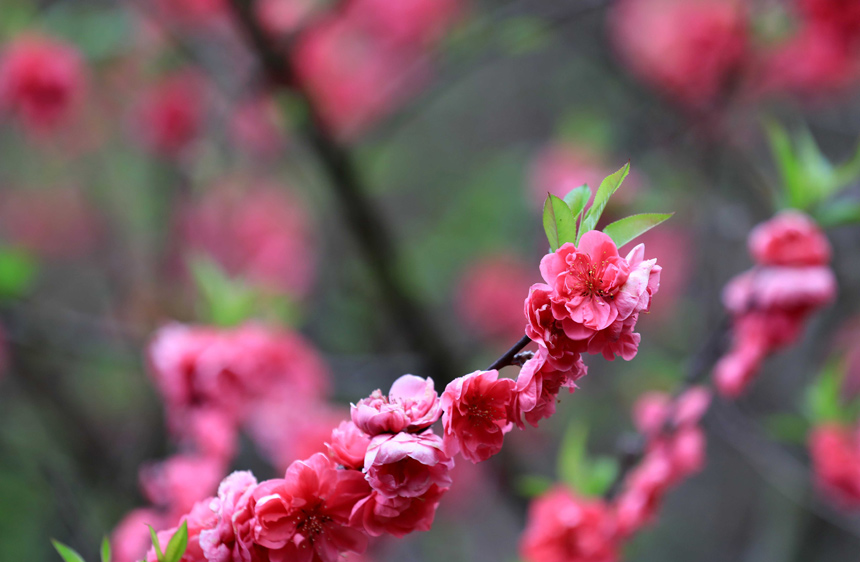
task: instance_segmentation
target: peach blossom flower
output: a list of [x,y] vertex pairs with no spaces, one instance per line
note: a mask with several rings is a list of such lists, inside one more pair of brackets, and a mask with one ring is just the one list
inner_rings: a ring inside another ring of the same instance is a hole
[[513,426],[514,412],[518,395],[515,391],[516,384],[514,380],[499,377],[498,370],[478,371],[458,378],[448,384],[440,399],[443,411],[444,443],[445,451],[452,456],[459,452],[473,463],[481,462],[498,453],[502,447],[504,436]]
[[534,500],[529,508],[526,527],[520,542],[520,554],[526,562],[613,562],[619,559],[614,517],[608,506],[601,499],[582,499],[566,488],[558,486]]
[[354,526],[362,528],[371,536],[379,536],[383,534],[389,534],[396,537],[401,537],[416,531],[427,531],[431,528],[439,502],[442,496],[449,488],[433,484],[424,495],[417,497],[388,497],[375,491],[357,502],[351,514],[350,523]]
[[402,431],[417,432],[422,431],[439,419],[442,412],[432,378],[423,379],[412,375],[403,375],[394,382],[387,397],[377,389],[368,397],[351,406],[351,417],[356,426],[372,437],[382,433],[397,433]]
[[833,424],[825,424],[814,429],[810,434],[808,447],[812,461],[815,481],[819,489],[836,504],[847,509],[855,509],[860,507],[860,442],[856,428],[844,427]]
[[330,457],[337,463],[349,469],[361,470],[364,466],[364,461],[370,442],[370,437],[362,431],[351,421],[344,421],[331,432],[330,441],[326,445]]
[[366,478],[373,490],[385,498],[408,497],[412,498],[422,496],[434,485],[447,489],[451,483],[449,472],[455,462],[444,452],[442,438],[429,431],[419,434],[412,434],[403,432],[393,435],[382,434],[373,438],[367,449],[364,461],[364,469]]

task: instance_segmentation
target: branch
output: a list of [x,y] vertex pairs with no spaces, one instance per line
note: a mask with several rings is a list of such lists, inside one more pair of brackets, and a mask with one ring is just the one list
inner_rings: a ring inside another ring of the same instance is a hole
[[386,305],[400,326],[413,349],[422,355],[436,379],[443,383],[450,381],[461,371],[457,366],[458,358],[421,304],[410,296],[396,270],[397,259],[393,237],[387,228],[383,219],[366,196],[367,192],[349,155],[330,135],[313,103],[312,98],[295,75],[288,54],[280,52],[259,25],[253,13],[254,0],[229,0],[234,15],[251,48],[256,54],[263,70],[272,86],[292,90],[307,109],[308,119],[303,123],[302,132],[322,163],[338,202],[342,215],[353,234],[378,284]]

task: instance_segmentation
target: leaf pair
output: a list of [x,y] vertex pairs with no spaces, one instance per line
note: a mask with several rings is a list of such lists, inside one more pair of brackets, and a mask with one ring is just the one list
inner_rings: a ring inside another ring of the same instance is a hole
[[[82,556],[69,546],[52,539],[51,541],[55,549],[64,561],[65,562],[85,562]],[[107,537],[104,537],[101,545],[100,556],[101,562],[110,562],[111,556],[111,550],[110,543]]]
[[[549,193],[544,206],[543,224],[551,249],[554,253],[562,245],[569,242],[578,245],[583,234],[595,228],[612,195],[619,189],[629,172],[630,167],[628,162],[624,167],[602,181],[591,206],[586,212],[585,208],[591,197],[591,191],[586,184],[572,190],[562,199]],[[616,221],[604,228],[604,233],[610,236],[619,248],[671,217],[673,213],[665,214],[650,213],[634,215]]]
[[[156,554],[158,562],[180,562],[186,550],[188,542],[188,535],[187,522],[183,522],[168,542],[166,549],[162,552],[155,530],[149,526],[152,541]],[[73,549],[64,544],[52,539],[52,543],[54,547],[65,562],[85,562],[82,556]],[[106,536],[101,543],[100,556],[101,562],[110,562],[111,558],[111,549],[109,541]]]
[[585,496],[601,496],[609,489],[616,477],[619,469],[617,461],[611,457],[589,457],[587,453],[587,441],[588,429],[581,425],[571,424],[565,432],[559,454],[557,469],[559,479]]

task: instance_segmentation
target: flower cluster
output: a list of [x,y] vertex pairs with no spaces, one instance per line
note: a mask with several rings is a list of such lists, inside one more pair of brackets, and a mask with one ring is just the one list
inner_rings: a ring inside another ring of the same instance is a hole
[[165,76],[142,92],[136,102],[132,124],[136,138],[145,149],[162,156],[176,158],[181,156],[197,137],[203,125],[206,89],[204,79],[194,72],[185,70]]
[[[797,0],[778,7],[741,2],[670,0],[621,0],[612,11],[610,24],[618,53],[634,74],[687,107],[700,109],[718,105],[732,90],[755,96],[787,93],[810,97],[837,91],[856,83],[860,77],[860,12],[855,2],[843,0]],[[791,21],[787,30],[764,41],[755,35],[766,27],[762,23],[775,18]]]
[[82,58],[74,47],[55,39],[37,35],[22,35],[6,45],[0,59],[0,112],[8,112],[16,115],[28,130],[37,135],[44,135],[57,130],[61,126],[66,124],[83,102],[86,86],[85,70]]
[[829,266],[830,247],[826,237],[812,219],[797,211],[786,211],[754,229],[749,238],[749,250],[758,266],[737,276],[726,286],[723,297],[724,303],[732,317],[732,341],[730,350],[716,365],[714,374],[719,391],[726,396],[737,397],[757,374],[764,359],[772,353],[793,343],[800,335],[808,316],[833,300],[836,290],[835,278]]
[[646,440],[644,455],[639,464],[625,478],[619,495],[612,500],[580,497],[564,486],[557,486],[534,501],[530,507],[526,529],[521,537],[520,552],[525,562],[611,562],[618,560],[621,547],[634,533],[653,520],[666,492],[702,467],[704,458],[704,436],[697,424],[709,404],[710,394],[703,388],[694,386],[675,400],[665,394],[651,393],[642,397],[635,406],[634,415],[637,428]]
[[134,523],[142,520],[158,528],[180,525],[186,513],[192,518],[198,509],[195,504],[216,490],[234,455],[239,428],[243,427],[276,466],[287,467],[295,458],[304,458],[324,449],[332,428],[340,418],[325,401],[329,384],[326,367],[313,349],[296,334],[271,330],[251,324],[228,330],[172,324],[164,327],[155,335],[149,349],[150,372],[166,406],[168,425],[181,447],[181,451],[168,459],[141,467],[140,478],[144,496],[156,507],[133,510],[115,529],[113,540],[119,562],[138,560],[147,546],[145,527]]
[[847,427],[830,423],[815,428],[809,436],[809,451],[812,459],[814,476],[819,489],[836,504],[849,509],[860,508],[860,440],[856,427]]
[[293,53],[294,64],[299,78],[312,97],[323,120],[338,136],[353,137],[395,107],[424,80],[428,72],[425,53],[457,19],[461,10],[459,0],[403,0],[393,3],[382,0],[349,0],[341,9],[331,12],[303,32]]
[[312,227],[304,204],[294,193],[275,183],[256,180],[245,188],[242,181],[228,180],[214,185],[196,200],[188,201],[180,211],[177,229],[183,245],[182,259],[187,263],[189,258],[202,255],[215,261],[228,275],[241,277],[248,282],[264,290],[286,294],[296,298],[304,297],[312,287],[315,271],[315,244]]

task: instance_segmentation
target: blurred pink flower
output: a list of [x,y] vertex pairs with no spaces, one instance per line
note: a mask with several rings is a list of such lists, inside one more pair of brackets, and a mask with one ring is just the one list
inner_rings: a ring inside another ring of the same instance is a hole
[[835,503],[844,509],[855,509],[860,507],[860,442],[856,428],[839,426],[834,424],[827,424],[814,428],[809,437],[809,450],[812,461],[815,481],[820,490]]
[[366,478],[373,490],[385,498],[413,498],[425,495],[433,485],[443,488],[450,488],[451,481],[449,471],[455,463],[444,451],[442,439],[430,431],[419,434],[399,433],[392,435],[380,435],[373,438],[367,450],[364,462]]
[[480,338],[508,342],[521,336],[525,322],[521,308],[517,305],[527,291],[533,280],[533,271],[513,256],[493,256],[471,263],[459,283],[457,291],[457,312],[467,327],[475,331]]
[[705,108],[718,102],[741,77],[749,57],[749,34],[745,3],[716,0],[622,0],[614,6],[610,19],[610,34],[620,57],[638,77],[667,95],[693,108]]
[[220,184],[205,192],[200,199],[189,203],[180,214],[179,235],[182,240],[184,259],[200,254],[213,260],[230,275],[239,276],[267,290],[285,293],[296,298],[305,297],[312,288],[315,274],[315,240],[308,211],[296,195],[282,186],[258,181],[243,189],[233,182]]
[[601,499],[584,499],[577,496],[566,488],[558,486],[534,500],[529,508],[526,526],[520,542],[520,554],[526,562],[613,562],[619,559],[619,547],[616,536],[615,524],[611,510]]
[[256,16],[261,26],[271,34],[276,35],[286,35],[299,31],[312,15],[315,9],[326,3],[315,0],[258,0],[254,6]]
[[51,133],[69,122],[84,100],[86,92],[86,74],[83,60],[76,48],[60,40],[40,35],[31,34],[18,36],[7,44],[0,55],[0,111],[8,111],[19,117],[28,131],[38,136]]
[[625,479],[621,493],[614,501],[615,516],[617,521],[619,534],[624,537],[629,536],[654,520],[666,493],[673,482],[673,471],[672,464],[665,449],[658,448],[645,455],[638,465]]
[[377,389],[368,397],[351,406],[351,417],[356,426],[372,437],[382,433],[397,433],[403,431],[416,432],[424,430],[438,420],[441,414],[441,408],[432,378],[425,379],[412,375],[403,375],[394,382],[387,397]]
[[158,530],[169,524],[164,515],[153,509],[146,508],[144,509],[136,509],[130,512],[117,524],[112,533],[110,539],[112,554],[111,562],[138,562],[145,557],[152,544],[148,525]]
[[721,394],[730,397],[737,397],[755,377],[764,359],[772,353],[793,343],[800,335],[809,316],[833,300],[837,290],[835,277],[828,265],[830,254],[829,244],[820,229],[807,217],[794,210],[779,215],[755,228],[750,235],[750,252],[761,266],[735,276],[725,287],[723,301],[732,318],[732,341],[730,349],[714,368],[715,381]]
[[45,258],[54,259],[66,259],[79,258],[91,253],[97,248],[104,231],[104,224],[97,212],[81,191],[72,187],[46,189],[7,190],[0,193],[0,234],[6,243],[23,249]]
[[178,454],[163,461],[146,465],[140,469],[140,483],[144,494],[151,503],[164,509],[169,515],[168,519],[173,520],[191,510],[195,503],[214,494],[227,469],[227,465],[224,460],[210,457]]
[[205,84],[201,76],[190,70],[186,70],[166,76],[143,92],[136,102],[133,119],[133,131],[138,141],[148,150],[166,157],[178,157],[189,147],[199,134],[203,124],[206,92]]
[[777,215],[770,220],[757,226],[749,235],[749,244],[750,254],[759,265],[799,267],[804,266],[821,266],[829,263],[831,251],[829,242],[820,228],[810,217],[799,211],[789,210]]
[[473,463],[481,462],[498,453],[502,448],[504,436],[513,427],[514,415],[518,396],[515,390],[517,382],[507,378],[499,378],[498,370],[478,371],[458,378],[448,384],[441,397],[441,403],[443,411],[444,447],[448,455],[452,456],[459,452]]
[[347,0],[344,16],[360,24],[379,39],[406,48],[422,49],[431,47],[441,39],[462,14],[464,1],[460,0],[400,0],[396,3],[385,0]]
[[285,148],[286,140],[280,125],[280,119],[278,108],[273,99],[262,96],[243,101],[235,107],[230,122],[230,132],[232,141],[235,146],[249,153],[262,158],[271,158],[280,154]]

